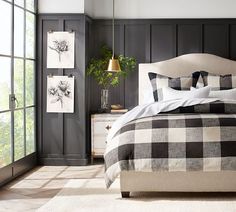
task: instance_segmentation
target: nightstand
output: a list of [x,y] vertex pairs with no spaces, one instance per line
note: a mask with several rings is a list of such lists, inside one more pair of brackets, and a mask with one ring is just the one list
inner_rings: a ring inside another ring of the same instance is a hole
[[111,129],[112,125],[116,120],[118,118],[124,114],[103,113],[101,114],[92,114],[91,117],[91,158],[93,161],[93,158],[98,157],[102,158],[105,151],[106,145],[106,138],[110,129]]

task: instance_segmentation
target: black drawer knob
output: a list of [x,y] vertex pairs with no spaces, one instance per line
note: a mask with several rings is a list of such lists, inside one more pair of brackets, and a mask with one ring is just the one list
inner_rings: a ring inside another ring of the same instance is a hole
[[106,127],[107,130],[110,130],[111,128],[110,124],[109,126],[108,124]]

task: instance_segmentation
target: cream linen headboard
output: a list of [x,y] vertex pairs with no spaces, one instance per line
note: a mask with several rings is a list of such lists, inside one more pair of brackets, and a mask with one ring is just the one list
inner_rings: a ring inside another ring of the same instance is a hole
[[236,74],[236,61],[234,61],[217,56],[209,54],[201,53],[193,54],[188,54],[184,55],[168,60],[160,62],[155,63],[143,64],[139,64],[139,104],[143,104],[144,102],[145,93],[148,89],[152,89],[148,76],[148,72],[152,72],[169,76],[170,77],[188,76],[195,71],[204,70],[212,73],[219,74],[230,74],[228,73]]

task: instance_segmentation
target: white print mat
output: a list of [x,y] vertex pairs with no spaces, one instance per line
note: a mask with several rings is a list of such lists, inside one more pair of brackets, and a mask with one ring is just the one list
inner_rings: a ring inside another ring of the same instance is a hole
[[62,76],[51,76],[53,77],[48,76],[47,79],[47,112],[50,113],[73,113],[74,111],[74,77]]
[[75,52],[74,48],[75,44],[75,32],[48,32],[47,37],[48,35],[47,46],[47,68],[74,68],[74,66],[75,60],[74,62]]

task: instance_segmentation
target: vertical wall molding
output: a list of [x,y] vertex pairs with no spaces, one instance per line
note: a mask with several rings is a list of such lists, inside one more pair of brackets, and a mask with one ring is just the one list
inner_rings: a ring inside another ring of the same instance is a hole
[[204,24],[201,23],[201,53],[204,53]]
[[[64,141],[64,115],[63,113],[59,113],[58,116],[58,121],[59,125],[58,127],[58,131],[60,134],[60,144],[62,148],[62,154],[64,155],[65,151],[64,153],[65,146]],[[59,18],[59,31],[65,31],[65,23],[63,18]],[[63,76],[64,74],[64,69],[60,68],[59,70],[58,68],[58,74],[59,76]]]
[[175,55],[177,58],[178,54],[178,24],[175,24]]
[[150,63],[151,61],[151,24],[147,24],[146,27],[146,56],[145,61],[146,63]]
[[227,53],[228,53],[227,57],[230,58],[231,58],[230,51],[230,24],[227,23],[226,25],[227,29]]
[[[86,165],[89,160],[89,151],[87,139],[89,129],[87,119],[88,121],[89,108],[88,99],[89,93],[87,87],[88,83],[85,72],[87,62],[89,57],[88,48],[90,40],[89,35],[90,27],[91,23],[87,17],[83,14],[40,14],[38,21],[38,51],[37,82],[37,91],[38,113],[37,117],[38,129],[37,138],[39,163],[45,165]],[[49,30],[58,31],[68,31],[72,29],[75,33],[75,69],[47,69],[47,33]],[[75,88],[74,113],[46,113],[47,81],[47,74],[59,75],[60,76],[72,74],[75,78]]]
[[[123,42],[120,42],[120,54],[125,55],[125,26],[124,24],[120,24],[120,40]],[[125,79],[123,79],[122,81],[121,79],[120,90],[120,94],[123,94],[125,90]],[[125,95],[120,95],[120,103],[123,105],[125,105]]]

